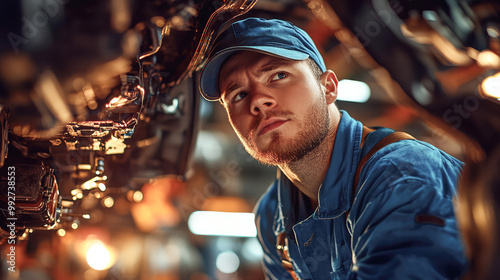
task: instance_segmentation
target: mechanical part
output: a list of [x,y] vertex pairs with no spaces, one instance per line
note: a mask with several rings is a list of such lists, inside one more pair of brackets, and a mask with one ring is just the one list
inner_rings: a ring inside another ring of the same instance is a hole
[[[56,179],[53,170],[44,165],[41,161],[31,160],[25,160],[23,164],[14,163],[9,160],[4,167],[0,168],[0,208],[2,212],[0,225],[5,230],[10,231],[14,229],[17,231],[27,229],[51,229],[55,227],[61,211],[61,199]],[[5,227],[10,225],[14,225],[10,228]]]
[[[3,168],[16,167],[17,190],[24,192],[16,195],[16,236],[24,233],[26,229],[48,229],[69,224],[78,228],[80,222],[73,219],[77,213],[98,207],[94,200],[100,200],[115,189],[126,188],[136,190],[153,177],[169,175],[184,177],[187,172],[197,133],[199,95],[193,73],[202,66],[218,32],[225,23],[246,12],[255,4],[255,0],[130,1],[128,5],[117,7],[116,1],[100,0],[49,1],[35,6],[28,0],[0,3],[0,33],[6,40],[0,41],[0,123],[1,127],[0,164]],[[1,209],[8,209],[8,181],[6,192],[0,195]],[[9,235],[5,213],[0,228]],[[42,24],[26,23],[42,19],[45,14],[47,21]],[[76,188],[82,192],[72,194]]]

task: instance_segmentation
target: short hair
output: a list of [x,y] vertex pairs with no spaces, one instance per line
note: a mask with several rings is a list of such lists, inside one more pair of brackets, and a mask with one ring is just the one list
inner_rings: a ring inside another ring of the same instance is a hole
[[314,60],[310,58],[307,58],[306,61],[318,83],[320,83],[321,76],[323,73],[323,72]]

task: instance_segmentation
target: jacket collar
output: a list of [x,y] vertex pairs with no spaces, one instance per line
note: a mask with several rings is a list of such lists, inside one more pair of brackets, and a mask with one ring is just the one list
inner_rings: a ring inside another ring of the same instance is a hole
[[[352,185],[357,165],[359,160],[360,146],[362,134],[362,124],[358,121],[350,117],[347,112],[341,110],[342,115],[338,127],[331,157],[331,161],[327,173],[319,190],[318,199],[319,203],[318,207],[312,216],[313,219],[330,219],[338,216],[351,208],[351,199]],[[277,234],[294,225],[288,223],[288,217],[292,217],[293,207],[300,207],[300,205],[292,205],[291,201],[292,193],[298,191],[284,175],[278,170],[278,174],[276,179],[278,195],[278,206],[276,210],[273,229]],[[301,221],[291,221],[294,223]]]

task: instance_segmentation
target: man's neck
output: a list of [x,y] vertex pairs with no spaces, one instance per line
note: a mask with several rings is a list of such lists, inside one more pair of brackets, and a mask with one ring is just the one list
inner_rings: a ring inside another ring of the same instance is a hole
[[315,209],[318,204],[318,195],[319,189],[327,173],[330,164],[338,123],[336,123],[329,132],[327,136],[316,148],[299,160],[289,163],[282,164],[278,166],[291,182],[303,193],[310,198],[310,199]]

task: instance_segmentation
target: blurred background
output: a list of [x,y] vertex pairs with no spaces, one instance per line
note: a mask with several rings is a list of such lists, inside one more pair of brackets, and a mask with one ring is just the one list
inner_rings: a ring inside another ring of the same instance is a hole
[[[496,151],[499,127],[498,104],[500,57],[500,27],[498,3],[486,1],[329,1],[263,0],[256,1],[94,0],[3,1],[0,5],[0,94],[1,114],[0,196],[2,251],[0,258],[0,279],[73,279],[77,280],[120,279],[264,279],[261,264],[262,251],[257,239],[252,209],[274,179],[276,168],[261,165],[248,155],[234,133],[220,104],[204,100],[198,92],[197,77],[219,32],[232,21],[252,16],[288,20],[309,33],[323,55],[328,68],[335,72],[340,82],[337,106],[368,126],[383,126],[410,133],[416,138],[432,144],[472,166],[485,162]],[[495,203],[490,201],[481,212],[485,221],[490,221],[486,244],[495,244]],[[477,225],[468,236],[473,240],[481,239],[482,226]],[[474,242],[468,254],[483,247]],[[490,263],[491,252],[478,263]],[[479,201],[492,190],[485,188]],[[491,186],[495,176],[484,185]]]

